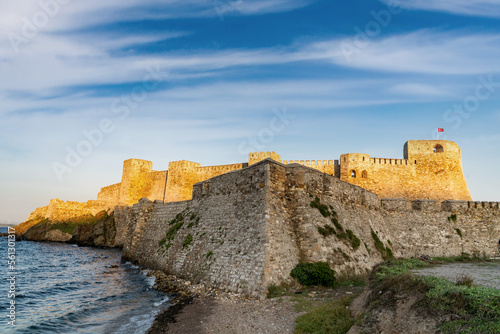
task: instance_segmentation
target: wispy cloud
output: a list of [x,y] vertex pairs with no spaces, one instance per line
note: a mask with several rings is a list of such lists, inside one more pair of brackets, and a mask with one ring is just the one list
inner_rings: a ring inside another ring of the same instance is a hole
[[443,32],[431,30],[420,30],[415,32],[392,36],[376,40],[370,41],[368,45],[351,56],[349,61],[340,47],[342,42],[349,43],[350,39],[326,41],[317,43],[305,48],[303,55],[304,59],[312,59],[327,60],[338,65],[376,71],[457,75],[500,72],[500,64],[497,60],[500,55],[500,34],[490,34],[468,33],[459,31]]
[[[418,0],[404,0],[400,2],[402,7],[408,9],[445,12],[462,15],[472,16],[495,17],[500,18],[500,3],[496,0]],[[392,0],[379,0],[387,4],[395,1]]]
[[260,15],[278,12],[284,12],[308,6],[316,0],[254,0],[250,1],[234,0],[151,0],[147,1],[135,0],[109,0],[105,1],[97,0],[75,1],[47,1],[29,0],[17,1],[1,0],[0,27],[3,32],[20,31],[26,20],[31,21],[38,12],[47,12],[51,18],[47,25],[43,26],[43,31],[68,31],[98,25],[129,21],[189,18],[203,17],[208,18],[216,18],[220,15]]
[[0,81],[0,89],[14,91],[18,90],[25,91],[36,90],[38,93],[63,87],[110,84],[118,84],[141,80],[147,67],[152,65],[157,66],[170,73],[170,81],[180,77],[212,76],[223,75],[224,70],[251,66],[324,62],[336,66],[391,73],[418,73],[438,75],[467,75],[483,73],[499,73],[500,34],[468,34],[457,32],[439,32],[428,30],[421,30],[413,33],[397,35],[373,41],[349,62],[345,58],[340,47],[343,40],[336,39],[296,46],[248,49],[204,50],[156,54],[140,54],[129,56],[115,55],[112,51],[116,48],[184,36],[185,32],[171,32],[131,36],[115,38],[111,35],[102,35],[91,42],[89,37],[80,35],[74,36],[43,35],[28,46],[26,51],[17,56],[9,55],[5,50],[5,42],[1,48],[4,58],[0,65],[0,72],[5,79]]

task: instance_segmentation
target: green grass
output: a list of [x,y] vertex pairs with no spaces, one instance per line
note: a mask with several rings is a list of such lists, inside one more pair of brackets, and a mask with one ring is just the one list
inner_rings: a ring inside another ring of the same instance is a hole
[[378,266],[373,270],[372,275],[372,279],[375,279],[375,282],[379,282],[385,279],[390,279],[402,274],[407,274],[410,270],[419,268],[428,267],[429,263],[423,261],[418,259],[393,259],[383,263]]
[[[113,213],[109,214],[104,210],[94,215],[88,214],[72,219],[61,221],[52,222],[46,219],[38,224],[49,224],[49,230],[59,230],[64,233],[73,234],[76,228],[81,225],[93,225],[99,222],[114,222],[114,217]],[[114,225],[113,223],[114,228],[116,228]]]
[[460,256],[450,257],[436,257],[432,258],[433,262],[455,263],[458,262],[491,262],[495,261],[483,256],[473,255],[471,256],[470,254],[463,252]]
[[330,302],[315,308],[306,314],[299,316],[296,320],[296,327],[293,334],[304,334],[308,333],[321,334],[332,333],[339,334],[343,334],[347,333],[354,323],[347,308],[351,301],[351,298],[346,298],[335,302]]
[[[386,262],[376,267],[371,275],[372,287],[381,291],[381,297],[385,292],[390,291],[389,296],[408,294],[421,298],[417,304],[419,309],[444,319],[452,319],[441,324],[442,333],[500,333],[500,290],[491,288],[472,285],[471,278],[458,279],[456,283],[445,279],[431,276],[411,276],[410,270],[432,265],[421,260],[411,259],[395,259]],[[449,258],[441,258],[442,262],[469,262],[470,256]],[[394,300],[377,301],[377,293],[371,303],[390,303]]]
[[267,299],[268,298],[270,299],[280,297],[287,295],[289,295],[289,292],[286,286],[273,284],[272,285],[268,287]]
[[70,234],[72,235],[74,231],[78,226],[82,225],[82,223],[63,222],[59,222],[57,223],[51,224],[50,229],[51,230],[59,230],[64,233]]

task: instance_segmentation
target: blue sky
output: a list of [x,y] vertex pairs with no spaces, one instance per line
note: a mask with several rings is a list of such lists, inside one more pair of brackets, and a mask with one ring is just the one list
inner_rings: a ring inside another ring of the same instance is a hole
[[464,171],[474,200],[500,201],[500,179],[496,176],[500,160],[500,3],[495,0],[346,1],[282,0],[231,1],[221,0],[155,0],[146,2],[137,0],[77,1],[66,0],[14,1],[0,0],[0,187],[0,221],[23,221],[35,207],[47,205],[51,198],[80,201],[95,199],[100,187],[120,181],[123,160],[134,157],[153,161],[155,170],[167,170],[169,161],[186,159],[208,165],[247,161],[249,151],[276,151],[285,159],[335,159],[347,152],[367,153],[375,157],[402,158],[403,143],[412,139],[434,139],[437,127],[445,128],[443,139],[455,141],[462,147]]

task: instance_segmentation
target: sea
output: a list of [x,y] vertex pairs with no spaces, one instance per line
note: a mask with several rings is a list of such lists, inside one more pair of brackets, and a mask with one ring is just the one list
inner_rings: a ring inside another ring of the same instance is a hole
[[[121,260],[121,252],[117,249],[104,249],[57,243],[45,243],[26,241],[17,241],[9,245],[7,237],[0,237],[0,264],[1,270],[0,293],[0,333],[28,333],[32,334],[57,333],[81,333],[96,334],[100,333],[141,334],[147,331],[160,311],[170,306],[171,296],[164,294],[153,289],[154,278],[146,276],[148,272]],[[7,232],[7,228],[0,227],[0,232]]]

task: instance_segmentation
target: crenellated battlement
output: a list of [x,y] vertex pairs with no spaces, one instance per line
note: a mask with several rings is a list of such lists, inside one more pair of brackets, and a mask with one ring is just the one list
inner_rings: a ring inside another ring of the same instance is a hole
[[169,170],[173,168],[197,168],[201,167],[201,164],[199,163],[194,162],[185,160],[181,160],[179,161],[173,161],[169,163]]
[[251,165],[263,160],[270,158],[276,161],[281,162],[281,158],[277,153],[273,151],[274,152],[253,152],[249,153],[249,155],[248,164]]
[[240,163],[238,164],[219,165],[215,166],[206,166],[198,167],[201,172],[211,173],[215,173],[230,172],[231,171],[240,169],[247,166],[242,166],[245,165]]
[[314,168],[326,166],[333,166],[338,165],[338,160],[289,160],[285,160],[281,162],[284,164],[298,164],[309,167]]

